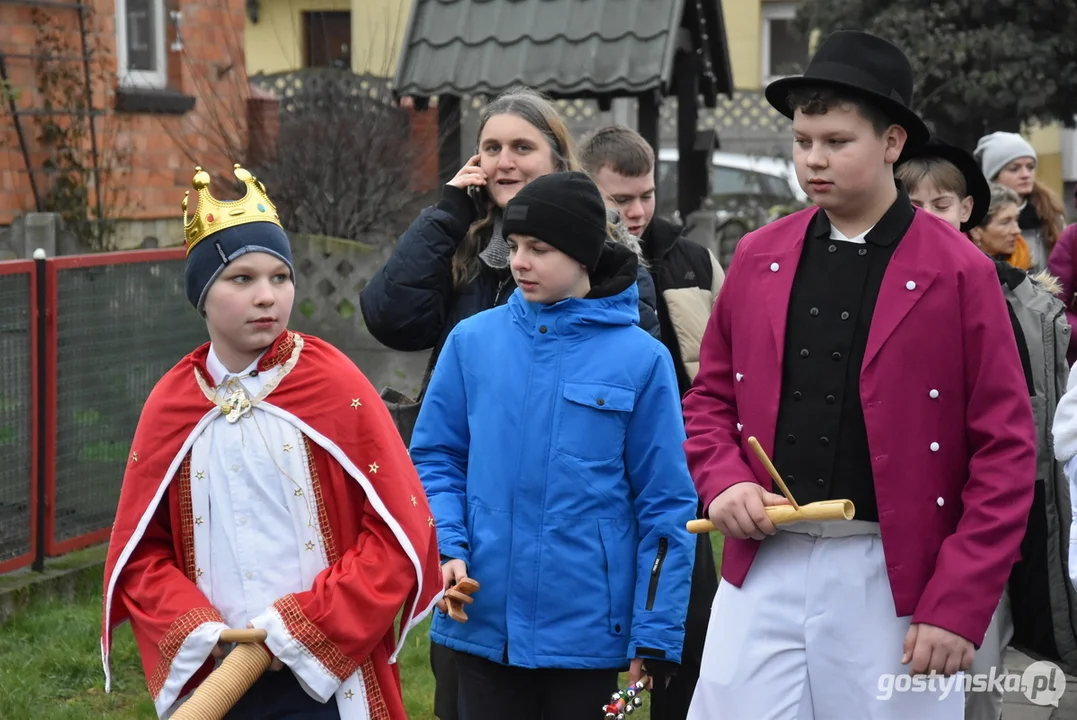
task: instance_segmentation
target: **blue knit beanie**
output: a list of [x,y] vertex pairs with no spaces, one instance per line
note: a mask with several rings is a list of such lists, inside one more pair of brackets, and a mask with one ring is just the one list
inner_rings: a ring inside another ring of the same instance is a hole
[[186,296],[198,312],[204,316],[205,299],[209,288],[228,264],[247,253],[260,252],[274,256],[286,264],[294,282],[295,276],[289,239],[282,227],[275,206],[269,198],[263,185],[237,163],[233,169],[236,178],[246,186],[246,194],[239,200],[223,202],[213,197],[209,189],[211,181],[209,174],[200,167],[196,167],[192,185],[197,194],[197,207],[188,215],[189,190],[182,203],[187,262],[184,279]]
[[203,316],[206,296],[209,288],[224,270],[227,265],[245,253],[262,252],[276,257],[287,265],[294,281],[295,277],[289,238],[280,226],[270,222],[253,222],[226,228],[216,232],[195,246],[188,255],[185,273],[185,291],[190,302]]

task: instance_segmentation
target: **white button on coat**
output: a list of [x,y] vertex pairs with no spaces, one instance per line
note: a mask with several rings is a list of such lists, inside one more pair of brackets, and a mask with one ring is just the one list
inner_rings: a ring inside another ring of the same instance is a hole
[[742,381],[743,377],[743,374],[740,373],[736,373],[736,379],[738,382]]
[[929,393],[930,398],[934,399],[939,397],[939,391],[936,389],[931,389]]
[[939,507],[943,507],[945,503],[944,498],[940,497],[938,498],[937,499],[937,504]]
[[915,282],[910,280],[906,284],[906,288],[911,291],[915,289],[916,288],[916,284]]
[[779,269],[779,264],[775,262],[770,265],[770,270],[773,272],[777,272]]
[[741,423],[737,423],[737,430],[740,431],[743,429],[743,425]]
[[937,442],[932,442],[930,446],[930,448],[932,452],[936,452],[938,451],[940,446]]

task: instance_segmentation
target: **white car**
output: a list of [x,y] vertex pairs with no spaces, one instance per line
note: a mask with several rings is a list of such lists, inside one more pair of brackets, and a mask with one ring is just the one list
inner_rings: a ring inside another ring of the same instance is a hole
[[[711,195],[755,194],[779,197],[784,196],[807,204],[808,198],[798,183],[793,162],[780,157],[756,156],[715,151],[712,156]],[[659,193],[676,205],[676,171],[679,155],[677,148],[664,148],[659,151],[658,160]]]
[[[806,206],[811,203],[799,185],[792,161],[778,157],[756,156],[715,151],[712,156],[710,190],[707,202],[715,209],[716,221],[715,249],[722,264],[728,263],[736,243],[745,232],[765,224],[770,218],[770,209],[779,206]],[[655,214],[679,220],[677,209],[677,166],[679,155],[677,148],[664,148],[659,151],[657,173],[658,199]]]

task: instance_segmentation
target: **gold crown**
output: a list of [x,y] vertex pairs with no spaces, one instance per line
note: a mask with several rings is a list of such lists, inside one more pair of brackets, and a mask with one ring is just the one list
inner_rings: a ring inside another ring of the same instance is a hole
[[239,165],[235,163],[233,171],[237,179],[246,185],[246,193],[241,199],[234,201],[219,201],[210,194],[209,187],[211,180],[210,175],[200,167],[196,167],[192,185],[198,194],[197,210],[188,222],[188,202],[190,191],[186,191],[182,204],[186,252],[188,256],[196,245],[210,235],[223,229],[253,222],[270,222],[282,227],[275,205],[271,202],[262,183]]

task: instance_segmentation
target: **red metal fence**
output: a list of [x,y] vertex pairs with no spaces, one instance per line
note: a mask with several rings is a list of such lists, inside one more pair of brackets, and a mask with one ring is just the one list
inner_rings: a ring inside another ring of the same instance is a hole
[[60,555],[108,539],[131,440],[144,402],[157,380],[189,351],[206,340],[206,327],[187,302],[183,287],[184,256],[182,250],[153,250],[63,257],[38,261],[0,262],[0,574],[30,564],[42,569],[45,557]]

